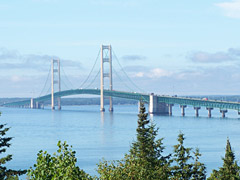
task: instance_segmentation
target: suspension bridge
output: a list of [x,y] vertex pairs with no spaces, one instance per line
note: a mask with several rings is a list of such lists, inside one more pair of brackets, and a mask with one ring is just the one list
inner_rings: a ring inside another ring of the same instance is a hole
[[[113,76],[112,69],[119,79],[121,79],[112,65],[112,55],[114,55],[122,71],[133,85],[139,89],[131,80],[127,74],[123,69],[120,63],[112,49],[111,45],[102,45],[92,69],[82,85],[89,81],[97,60],[100,55],[101,59],[100,68],[90,84],[96,80],[96,78],[100,76],[100,88],[87,88],[91,86],[90,85],[85,88],[70,89],[64,90],[61,89],[61,85],[63,81],[61,81],[60,60],[53,59],[47,80],[51,73],[51,85],[49,89],[52,92],[45,95],[40,95],[36,98],[32,98],[22,101],[13,102],[9,103],[5,103],[3,106],[10,107],[29,107],[33,109],[43,108],[45,102],[51,100],[51,108],[54,110],[57,103],[58,110],[62,109],[61,108],[61,97],[76,95],[86,94],[91,95],[100,95],[100,111],[105,111],[104,99],[109,98],[109,111],[113,111],[113,101],[112,97],[122,98],[134,100],[138,101],[142,101],[149,104],[149,114],[167,114],[172,115],[172,107],[175,105],[180,105],[182,117],[185,115],[185,109],[187,106],[191,106],[194,108],[196,116],[199,116],[199,110],[204,107],[208,112],[208,117],[212,116],[211,112],[214,108],[218,108],[223,118],[229,109],[236,110],[240,115],[240,103],[234,102],[223,101],[202,99],[170,96],[163,96],[152,93],[149,94],[145,93],[140,93],[132,91],[120,91],[113,89]],[[109,87],[107,89],[105,83],[107,79]],[[127,85],[123,82],[123,86],[127,88]],[[46,82],[43,89],[46,87],[47,81]]]

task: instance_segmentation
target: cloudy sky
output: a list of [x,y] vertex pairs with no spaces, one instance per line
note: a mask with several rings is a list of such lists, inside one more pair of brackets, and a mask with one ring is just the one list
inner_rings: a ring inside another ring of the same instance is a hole
[[[240,0],[200,0],[196,1],[188,0],[171,0],[165,1],[155,0],[26,0],[0,0],[0,78],[1,84],[0,97],[22,97],[39,96],[46,82],[52,58],[60,58],[64,71],[66,88],[78,88],[87,77],[96,59],[101,44],[111,44],[117,57],[114,61],[114,89],[120,89],[128,91],[135,91],[154,92],[160,94],[196,95],[201,94],[240,94]],[[93,71],[93,80],[98,71],[100,63],[99,61]],[[115,60],[118,59],[124,70],[124,72]],[[99,83],[99,76],[97,82],[92,86],[97,87]],[[50,79],[46,86],[50,86]],[[127,73],[131,80],[127,79]]]

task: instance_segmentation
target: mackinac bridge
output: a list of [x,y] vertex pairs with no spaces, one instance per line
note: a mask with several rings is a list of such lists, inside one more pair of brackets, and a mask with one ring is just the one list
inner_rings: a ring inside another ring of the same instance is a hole
[[[30,108],[35,109],[43,108],[45,102],[50,101],[52,110],[56,109],[61,110],[61,98],[74,95],[80,95],[84,94],[89,95],[100,95],[100,111],[104,112],[105,108],[104,104],[107,97],[109,100],[109,111],[112,112],[114,111],[113,104],[113,97],[128,99],[146,103],[148,104],[148,110],[150,114],[162,114],[171,116],[173,112],[172,109],[173,106],[180,106],[181,110],[181,115],[185,117],[185,108],[189,106],[193,107],[196,116],[199,117],[199,111],[202,107],[208,111],[208,117],[212,117],[212,109],[218,109],[222,116],[224,118],[229,109],[236,110],[237,113],[240,114],[240,103],[236,102],[225,101],[215,100],[210,100],[206,98],[196,98],[182,97],[163,95],[159,95],[154,93],[150,93],[127,91],[118,90],[113,88],[113,72],[118,73],[114,69],[112,64],[114,55],[116,60],[120,66],[124,73],[131,82],[136,86],[134,83],[123,69],[118,59],[112,49],[111,45],[101,45],[97,58],[93,66],[95,68],[97,60],[100,56],[100,66],[99,70],[96,74],[92,81],[93,81],[100,77],[100,87],[96,88],[82,88],[62,90],[61,87],[62,83],[61,78],[61,67],[59,59],[52,59],[51,66],[49,73],[48,80],[51,76],[51,82],[50,87],[51,93],[43,95],[37,97],[15,102],[6,103],[2,106],[9,107],[26,107]],[[93,67],[88,76],[83,83],[83,84],[89,81],[90,74],[92,73]],[[46,86],[47,80],[44,86]]]

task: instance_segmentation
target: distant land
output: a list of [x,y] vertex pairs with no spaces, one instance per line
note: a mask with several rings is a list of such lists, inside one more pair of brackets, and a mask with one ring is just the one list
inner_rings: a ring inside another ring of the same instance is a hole
[[[61,101],[62,106],[81,105],[99,105],[100,103],[100,98],[62,98]],[[181,97],[196,98],[201,98],[199,99],[207,98],[210,100],[233,101],[231,102],[240,102],[240,95],[195,95],[191,96],[183,96]],[[113,104],[116,105],[136,104],[139,102],[135,100],[133,100],[119,98],[113,98]],[[0,98],[0,106],[4,104],[5,103],[15,102],[29,99],[31,98]],[[106,98],[105,100],[105,104],[108,105],[109,103],[109,99]],[[46,105],[50,105],[50,100],[43,103]]]

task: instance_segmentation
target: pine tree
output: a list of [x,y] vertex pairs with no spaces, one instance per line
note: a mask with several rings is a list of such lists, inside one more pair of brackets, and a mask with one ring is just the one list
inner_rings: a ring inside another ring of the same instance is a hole
[[195,159],[194,165],[193,163],[192,176],[192,180],[205,180],[206,178],[206,168],[204,164],[200,162],[199,163],[199,158],[201,155],[199,152],[199,151],[198,147],[194,153]]
[[218,179],[223,180],[227,180],[225,179],[232,180],[239,180],[240,178],[240,168],[237,163],[235,159],[235,156],[233,151],[232,150],[231,145],[229,139],[227,139],[227,143],[225,151],[225,156],[226,157],[222,158],[223,162],[223,166],[218,169],[220,170],[213,170],[213,173],[212,173],[210,178],[207,179],[211,180]]
[[100,179],[108,179],[115,180],[122,179],[129,180],[131,179],[138,180],[142,179],[147,180],[159,180],[159,179],[163,180],[168,179],[170,173],[169,166],[169,159],[170,155],[166,156],[162,155],[164,148],[162,141],[163,139],[156,140],[157,133],[158,129],[155,128],[155,125],[151,124],[149,120],[147,119],[148,115],[146,112],[143,102],[140,105],[140,111],[138,115],[137,139],[133,142],[129,152],[130,153],[125,155],[124,159],[117,161],[108,162],[103,160],[98,166],[98,172],[100,175]]
[[[4,157],[0,158],[0,180],[3,180],[13,178],[15,177],[17,180],[17,175],[21,175],[26,173],[26,171],[24,170],[16,170],[8,169],[3,165],[7,163],[7,162],[12,160],[12,155],[7,155]],[[6,133],[10,128],[6,128],[5,125],[7,124],[1,124],[0,127],[0,154],[5,153],[7,149],[11,145],[10,142],[12,139],[12,137],[5,137]],[[0,114],[1,116],[1,112]]]
[[172,175],[171,179],[184,180],[191,180],[189,179],[198,180],[202,180],[206,179],[206,168],[204,164],[200,162],[199,161],[199,157],[202,155],[199,153],[199,149],[196,149],[196,152],[194,152],[195,160],[194,162],[192,154],[191,156],[192,148],[187,148],[184,146],[184,142],[185,138],[183,133],[180,132],[177,139],[179,143],[176,145],[174,147],[173,159],[171,161],[173,164],[172,168],[171,166],[171,171]]
[[152,122],[151,125],[149,119],[147,119],[148,115],[146,111],[145,107],[143,103],[140,103],[140,111],[138,115],[138,128],[136,129],[137,133],[137,141],[132,143],[132,145],[130,151],[130,155],[134,157],[135,159],[139,161],[139,162],[145,170],[146,177],[153,179],[158,175],[158,179],[160,174],[161,178],[162,179],[166,178],[169,174],[169,165],[168,161],[171,155],[165,156],[162,155],[164,148],[163,144],[162,142],[163,138],[156,140],[158,130]]

